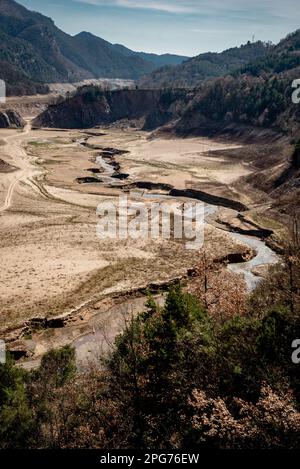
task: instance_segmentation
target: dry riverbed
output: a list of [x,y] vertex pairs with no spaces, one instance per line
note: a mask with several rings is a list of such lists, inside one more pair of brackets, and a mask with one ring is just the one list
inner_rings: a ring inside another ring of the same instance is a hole
[[[110,322],[115,316],[115,308],[111,313],[109,299],[152,284],[163,284],[174,278],[184,276],[188,270],[196,266],[199,258],[197,252],[187,250],[184,243],[177,240],[100,240],[96,234],[97,217],[96,210],[99,203],[126,192],[133,201],[151,202],[151,194],[145,199],[145,190],[136,192],[125,188],[143,181],[172,186],[178,189],[193,189],[205,191],[246,204],[251,202],[247,196],[236,192],[233,184],[252,170],[247,164],[222,157],[222,149],[229,150],[230,145],[199,138],[182,140],[157,138],[153,141],[147,133],[134,130],[96,129],[89,131],[31,130],[29,122],[25,132],[0,130],[0,159],[15,171],[0,171],[0,257],[1,261],[0,280],[0,312],[1,330],[12,342],[23,334],[22,343],[26,342],[29,356],[39,357],[48,347],[76,341],[85,332],[93,332],[92,318],[96,310],[97,319],[105,322],[106,314],[110,340],[119,329],[115,322]],[[236,238],[208,222],[205,228],[205,249],[219,260],[231,254],[253,255],[253,250],[241,239]],[[72,320],[62,333],[47,331],[33,340],[32,333],[23,325],[31,319],[56,317],[68,313]],[[119,172],[130,176],[124,181],[116,180],[114,187],[101,175],[103,170],[96,160],[105,149],[117,149],[125,152],[114,156],[113,161]],[[218,157],[210,155],[211,150],[218,150]],[[103,301],[108,301],[109,306],[103,307]],[[185,199],[178,197],[179,204]],[[18,348],[18,342],[13,345]]]

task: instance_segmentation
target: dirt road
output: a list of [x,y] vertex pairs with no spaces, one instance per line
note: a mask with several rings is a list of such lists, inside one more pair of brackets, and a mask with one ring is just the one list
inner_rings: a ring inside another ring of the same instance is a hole
[[5,154],[10,157],[11,164],[18,169],[14,172],[13,179],[8,188],[4,203],[0,209],[0,213],[6,211],[11,207],[14,191],[17,185],[22,181],[31,185],[32,185],[32,179],[40,173],[33,165],[24,148],[24,142],[31,130],[31,122],[28,121],[22,133],[17,132],[3,139],[4,144],[2,148]]

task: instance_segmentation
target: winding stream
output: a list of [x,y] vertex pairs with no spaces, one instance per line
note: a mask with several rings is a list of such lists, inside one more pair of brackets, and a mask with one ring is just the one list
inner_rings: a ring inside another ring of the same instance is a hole
[[[231,237],[255,250],[257,254],[254,258],[246,262],[229,264],[228,269],[232,272],[238,274],[243,274],[245,279],[246,285],[249,292],[254,290],[262,279],[259,275],[253,273],[252,271],[255,267],[262,266],[270,266],[279,262],[279,257],[272,249],[268,247],[264,241],[257,237],[253,237],[233,232],[228,232]],[[208,217],[218,211],[218,206],[205,203],[204,205],[205,209],[205,223],[209,225]],[[161,198],[177,200],[180,202],[176,197],[168,196],[163,196],[160,194],[146,193],[141,196],[148,199],[155,198]],[[187,198],[184,200],[191,202],[196,200]]]
[[106,162],[102,156],[97,156],[96,159],[96,163],[103,169],[104,173],[101,173],[101,179],[105,179],[107,182],[112,183],[112,184],[116,182],[114,178],[112,178],[112,176],[114,173],[115,172],[114,169],[110,163]]
[[[267,246],[265,242],[258,238],[232,232],[229,232],[232,237],[255,250],[257,254],[252,260],[242,263],[230,264],[228,268],[231,272],[244,275],[247,287],[249,291],[253,291],[261,280],[260,276],[251,272],[255,267],[262,266],[270,266],[279,262],[279,256]],[[96,157],[96,163],[102,168],[103,172],[100,176],[101,181],[112,186],[117,186],[121,183],[113,177],[115,170],[111,163],[106,161],[101,155]],[[190,202],[195,202],[195,199],[187,198],[178,198],[165,194],[152,192],[145,190],[130,191],[130,195],[135,198],[149,200],[154,199],[167,200],[171,199],[182,203],[183,200]],[[206,203],[205,204],[205,224],[210,222],[206,219],[218,210],[218,206]]]
[[256,267],[261,266],[269,266],[274,265],[280,261],[279,256],[266,245],[263,241],[258,238],[244,235],[236,233],[230,233],[232,237],[242,242],[255,250],[257,254],[253,259],[247,262],[243,263],[232,264],[228,266],[229,270],[237,274],[243,274],[249,291],[253,291],[261,281],[261,277],[257,275],[253,274],[252,270]]

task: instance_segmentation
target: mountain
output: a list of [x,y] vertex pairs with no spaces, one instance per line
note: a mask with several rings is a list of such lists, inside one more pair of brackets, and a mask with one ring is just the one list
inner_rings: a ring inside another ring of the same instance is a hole
[[[223,63],[223,69],[227,67],[225,59],[231,57],[231,64],[243,61],[243,57],[255,57],[261,53],[265,56],[259,60],[254,59],[249,65],[230,74],[199,81],[197,86],[191,89],[162,86],[155,98],[155,106],[147,104],[152,101],[140,98],[139,90],[131,90],[130,96],[120,93],[117,100],[113,99],[111,94],[104,96],[87,88],[79,96],[75,96],[58,107],[52,107],[43,114],[42,125],[60,126],[66,120],[60,116],[69,110],[73,112],[75,107],[86,108],[95,102],[105,101],[107,112],[104,117],[96,114],[95,120],[78,124],[83,126],[100,124],[108,121],[112,122],[118,119],[117,102],[128,99],[130,103],[127,114],[122,117],[133,118],[129,110],[138,104],[140,114],[145,117],[144,129],[153,129],[168,124],[168,129],[180,135],[205,135],[209,136],[229,134],[233,137],[241,137],[250,133],[252,137],[263,135],[269,138],[287,137],[296,141],[300,140],[300,106],[292,102],[292,80],[300,76],[300,68],[298,62],[300,55],[300,32],[296,31],[283,40],[276,46],[267,46],[262,43],[251,44],[226,51],[222,54],[201,54],[202,59],[195,58],[171,69],[181,69],[192,63],[203,63],[203,56],[208,57],[215,56],[215,70]],[[83,100],[82,94],[90,95],[91,99]]]
[[114,45],[87,32],[83,32],[75,36],[68,35],[55,26],[53,20],[38,13],[30,11],[13,0],[0,0],[0,38],[1,42],[0,59],[0,78],[8,80],[8,88],[10,93],[27,92],[39,88],[41,83],[62,82],[75,82],[93,78],[111,78],[136,79],[152,71],[157,67],[156,63],[166,63],[182,59],[172,56],[158,56],[145,54],[139,54],[119,45]]
[[135,79],[150,70],[154,68],[152,64],[135,55],[129,56],[123,54],[110,43],[87,32],[82,32],[72,38],[73,44],[81,58],[81,66],[95,77],[112,78]]
[[221,53],[209,53],[201,54],[176,66],[167,66],[157,69],[147,76],[141,78],[139,84],[144,87],[194,87],[202,80],[213,77],[223,76],[241,68],[244,65],[259,58],[264,57],[268,52],[270,46],[260,41],[253,43],[248,42],[246,45],[229,49]]
[[180,64],[189,59],[190,57],[171,54],[164,54],[160,55],[151,53],[139,52],[133,51],[120,44],[115,44],[114,47],[121,53],[126,56],[136,56],[141,58],[147,61],[152,63],[155,68],[164,66],[169,65],[176,65]]
[[1,46],[0,58],[15,66],[33,80],[43,82],[59,82],[78,81],[89,78],[107,77],[118,78],[136,78],[142,74],[153,69],[151,64],[138,57],[126,57],[118,51],[109,43],[88,33],[82,33],[74,37],[67,34],[57,28],[52,20],[38,13],[29,11],[12,0],[0,0],[0,20]]
[[0,78],[7,80],[9,94],[18,94],[36,92],[43,92],[42,84],[54,82],[78,82],[86,79],[101,78],[141,79],[140,84],[144,87],[163,87],[167,86],[186,87],[193,86],[203,79],[210,77],[222,76],[244,66],[249,62],[264,57],[269,49],[264,43],[258,42],[231,49],[219,54],[215,53],[202,54],[192,59],[186,57],[167,54],[159,55],[133,51],[119,44],[112,44],[87,32],[82,32],[74,36],[68,35],[55,26],[53,20],[38,13],[30,11],[13,0],[0,0],[0,38],[1,42],[0,59]]
[[279,44],[272,48],[267,55],[255,61],[253,61],[242,68],[241,73],[246,73],[254,76],[258,76],[264,73],[274,73],[276,74],[292,70],[300,66],[300,29],[299,29],[279,42]]
[[0,59],[9,63],[34,81],[41,82],[62,81],[82,79],[86,77],[86,73],[75,61],[71,59],[72,54],[77,55],[71,46],[72,38],[56,28],[52,20],[37,13],[29,11],[25,8],[12,0],[0,0],[0,24],[1,44]]
[[300,105],[293,103],[292,98],[293,91],[292,82],[300,77],[300,29],[278,42],[280,44],[268,48],[268,53],[263,57],[248,64],[230,75],[207,81],[199,85],[182,116],[180,120],[176,122],[175,127],[176,131],[182,134],[223,132],[235,126],[240,129],[246,126],[258,129],[270,129],[279,134],[291,137],[296,141],[300,140]]
[[247,161],[250,167],[255,168],[254,172],[241,181],[240,191],[245,186],[253,187],[257,191],[268,194],[273,198],[274,203],[269,210],[278,209],[283,217],[299,209],[300,191],[300,105],[292,101],[292,79],[299,78],[298,58],[300,54],[299,31],[290,35],[276,46],[268,47],[268,52],[263,60],[255,60],[246,67],[228,75],[201,81],[196,88],[133,89],[129,90],[107,91],[92,87],[84,87],[74,95],[44,111],[33,123],[38,127],[69,127],[83,128],[112,123],[121,119],[138,119],[144,130],[158,129],[166,135],[218,137],[232,141],[242,141],[251,144],[228,151],[235,157]]

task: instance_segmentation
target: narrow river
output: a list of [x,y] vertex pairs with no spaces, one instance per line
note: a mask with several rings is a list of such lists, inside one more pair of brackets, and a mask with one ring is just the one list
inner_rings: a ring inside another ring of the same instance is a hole
[[274,265],[280,261],[279,256],[272,250],[263,241],[258,238],[244,235],[236,233],[230,233],[232,237],[242,242],[255,250],[257,254],[253,259],[247,262],[243,263],[232,264],[228,266],[229,270],[237,274],[243,274],[249,291],[253,291],[259,283],[261,281],[261,277],[254,275],[252,271],[255,267],[262,266],[269,266]]
[[[230,264],[228,267],[229,270],[237,274],[243,274],[245,278],[246,284],[249,291],[253,291],[262,279],[251,271],[256,267],[261,266],[270,266],[279,262],[279,257],[260,239],[256,237],[252,237],[232,232],[229,233],[235,239],[255,250],[257,254],[251,261],[235,264]],[[136,199],[145,199],[149,200],[154,199],[166,200],[171,199],[177,201],[179,205],[182,201],[191,202],[195,202],[195,199],[183,198],[177,198],[166,194],[137,190],[130,192],[130,195]],[[104,184],[109,184],[112,186],[116,186],[120,185],[120,181],[116,180],[113,176],[115,171],[112,165],[101,156],[97,156],[96,160],[97,164],[101,167],[104,172],[99,177]],[[205,223],[209,223],[208,217],[213,214],[218,210],[218,206],[205,203]]]

